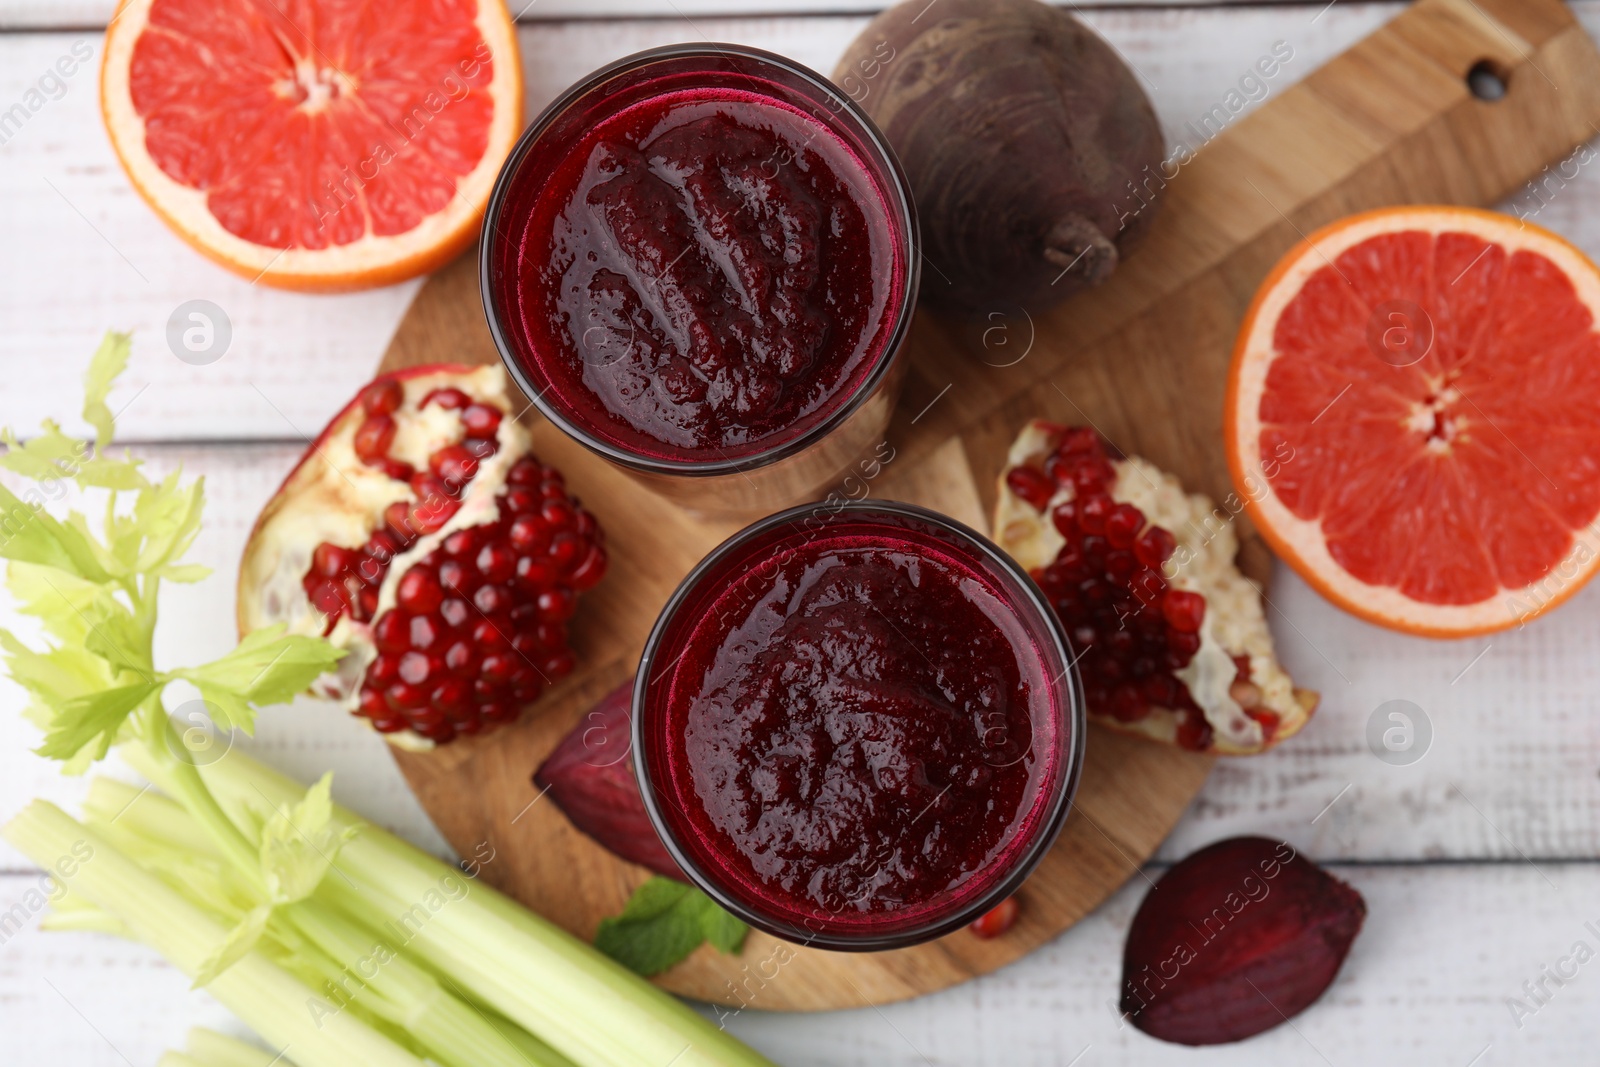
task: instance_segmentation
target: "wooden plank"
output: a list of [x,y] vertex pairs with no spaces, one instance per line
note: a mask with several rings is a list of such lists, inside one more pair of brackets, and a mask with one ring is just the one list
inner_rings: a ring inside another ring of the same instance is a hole
[[[775,15],[782,14],[875,13],[887,6],[884,0],[506,0],[508,7],[521,22],[633,18],[678,19]],[[29,29],[96,28],[104,26],[114,11],[118,0],[3,0],[0,4],[0,31]],[[1093,0],[1079,5],[1066,0],[1046,0],[1081,9],[1217,7],[1239,7],[1254,4],[1273,4],[1279,0]]]
[[[1093,917],[1013,967],[942,993],[882,1008],[804,1017],[763,1012],[758,986],[748,1008],[726,1018],[727,1029],[788,1067],[927,1067],[931,1064],[971,1067],[1061,1067],[1080,1054],[1079,1067],[1106,1064],[1253,1067],[1330,1063],[1343,1066],[1413,1061],[1455,1065],[1592,1064],[1595,1016],[1600,1010],[1600,963],[1589,962],[1539,1006],[1522,989],[1584,942],[1596,952],[1600,941],[1584,924],[1600,921],[1600,867],[1593,865],[1530,867],[1514,863],[1485,866],[1332,867],[1364,895],[1369,911],[1364,929],[1331,990],[1292,1023],[1240,1044],[1202,1051],[1153,1041],[1122,1021],[1108,1005],[1116,998],[1125,930],[1148,885],[1137,878]],[[0,944],[0,1019],[5,1020],[7,1063],[118,1067],[153,1063],[163,1049],[179,1046],[189,1025],[206,1025],[248,1037],[228,1013],[145,948],[97,935],[43,934],[30,926]],[[37,882],[28,875],[0,877],[0,912],[21,901]],[[1513,997],[1538,1008],[1517,1027],[1507,999]]]
[[[251,287],[200,257],[167,231],[131,190],[105,139],[95,97],[96,34],[0,34],[0,111],[21,99],[77,41],[95,48],[95,59],[66,82],[61,99],[52,100],[0,146],[0,192],[8,206],[7,262],[29,267],[11,270],[0,293],[0,362],[7,368],[6,389],[0,390],[0,424],[28,427],[46,412],[70,417],[79,405],[79,375],[100,331],[111,326],[136,330],[134,365],[114,398],[129,440],[295,439],[314,432],[367,377],[416,290],[415,284],[351,295],[311,296]],[[1313,25],[1314,7],[1091,11],[1084,17],[1129,57],[1154,87],[1147,86],[1171,139],[1231,89],[1277,39],[1292,43],[1296,56],[1266,85],[1270,100],[1398,10],[1399,4],[1340,3],[1325,12]],[[613,57],[696,36],[770,48],[827,71],[866,19],[858,17],[695,19],[528,25],[521,30],[530,111],[541,107],[574,80]],[[163,334],[168,318],[179,304],[195,297],[214,301],[233,321],[233,342],[228,354],[209,367],[182,363],[167,349]],[[1600,212],[1571,211],[1569,234],[1600,252]],[[1587,3],[1600,27],[1600,0]],[[1579,176],[1600,195],[1600,182]]]

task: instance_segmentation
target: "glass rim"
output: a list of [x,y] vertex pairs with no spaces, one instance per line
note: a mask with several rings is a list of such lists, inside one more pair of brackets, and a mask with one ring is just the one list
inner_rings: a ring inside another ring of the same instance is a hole
[[[800,453],[843,424],[874,395],[887,376],[908,335],[920,285],[921,243],[917,211],[903,167],[888,141],[865,111],[827,77],[787,57],[749,46],[711,42],[691,42],[654,47],[625,56],[595,70],[559,94],[522,133],[498,173],[485,210],[478,253],[480,296],[492,341],[512,379],[540,412],[570,437],[609,460],[637,471],[684,477],[706,477],[746,473]],[[507,199],[523,163],[549,128],[569,108],[620,75],[661,61],[696,58],[746,59],[773,66],[799,79],[841,105],[834,113],[854,122],[888,176],[893,204],[885,204],[903,231],[904,285],[891,330],[878,351],[875,364],[842,403],[810,429],[792,440],[743,456],[706,460],[676,460],[646,455],[602,439],[545,398],[550,385],[540,388],[525,368],[505,327],[492,280],[494,251],[504,240],[499,226]]]
[[[791,507],[750,524],[729,537],[699,562],[679,584],[659,615],[647,639],[633,685],[630,738],[634,771],[648,816],[663,845],[686,876],[720,906],[753,927],[802,946],[839,951],[874,951],[910,947],[961,929],[1017,891],[1058,839],[1079,788],[1086,744],[1087,718],[1083,686],[1064,629],[1045,595],[1025,569],[981,533],[948,516],[918,505],[865,499],[834,504],[815,502]],[[731,895],[680,846],[664,819],[645,755],[644,703],[655,653],[680,609],[714,568],[760,536],[816,512],[826,512],[830,522],[843,515],[883,515],[922,522],[952,536],[1015,580],[1016,588],[1039,621],[1064,669],[1049,685],[1059,696],[1060,732],[1067,735],[1054,794],[1038,802],[1044,806],[1032,840],[1018,855],[1006,876],[962,906],[928,923],[880,933],[841,934],[780,920],[752,908]]]

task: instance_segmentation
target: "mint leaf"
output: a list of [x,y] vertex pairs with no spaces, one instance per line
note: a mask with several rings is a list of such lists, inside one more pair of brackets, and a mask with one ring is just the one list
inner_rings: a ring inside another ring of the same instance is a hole
[[114,428],[113,416],[106,402],[115,379],[127,368],[131,351],[131,334],[108,331],[104,336],[90,363],[85,375],[85,399],[82,417],[95,428],[97,448],[103,450],[112,439]]
[[252,730],[255,714],[252,707],[287,702],[335,665],[344,653],[320,638],[285,634],[285,625],[279,624],[249,633],[233,652],[209,664],[172,671],[173,676],[188,680],[201,691],[202,698],[214,707],[213,716],[219,727]]
[[702,908],[701,923],[705,939],[724,954],[735,955],[741,952],[749,929],[748,925],[718,905],[708,897],[701,894],[704,903]]
[[647,977],[664,971],[683,960],[707,939],[722,952],[735,953],[741,949],[748,927],[696,888],[666,877],[654,876],[637,889],[619,916],[602,919],[593,942],[597,949],[634,972]]

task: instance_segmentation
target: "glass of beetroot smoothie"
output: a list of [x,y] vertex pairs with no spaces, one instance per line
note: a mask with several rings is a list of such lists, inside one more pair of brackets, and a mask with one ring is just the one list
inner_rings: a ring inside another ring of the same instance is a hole
[[902,503],[862,502],[797,507],[759,521],[723,543],[684,580],[660,616],[642,657],[634,694],[634,752],[642,793],[658,833],[688,877],[736,916],[779,937],[832,950],[875,950],[907,946],[960,928],[1013,892],[1052,844],[1065,819],[1082,765],[1084,715],[1079,682],[1055,615],[1027,575],[985,538],[943,516]]
[[916,217],[905,179],[889,147],[864,113],[822,76],[779,56],[733,45],[696,44],[661,48],[628,57],[589,76],[557,99],[525,133],[502,170],[486,216],[480,262],[482,297],[493,338],[511,374],[550,420],[663,495],[700,512],[760,514],[807,497],[882,440],[904,372],[900,353],[913,310],[919,272]]

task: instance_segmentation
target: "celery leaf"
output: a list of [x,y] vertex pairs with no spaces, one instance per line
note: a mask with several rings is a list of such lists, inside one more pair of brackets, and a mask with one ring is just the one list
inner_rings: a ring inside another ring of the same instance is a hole
[[251,951],[263,936],[273,912],[273,905],[260,905],[250,910],[241,922],[230,931],[222,943],[203,961],[192,982],[192,988],[199,989],[209,984]]
[[114,424],[113,416],[106,402],[115,379],[127,368],[131,351],[131,334],[107,331],[92,358],[84,379],[85,393],[83,418],[95,428],[97,448],[103,450],[113,437]]
[[172,675],[190,681],[201,690],[202,698],[214,706],[213,715],[219,727],[252,730],[255,716],[252,707],[286,702],[310,686],[315,679],[332,668],[344,653],[320,638],[286,634],[282,623],[251,632],[230,654],[205,665],[173,671]]
[[260,859],[269,895],[274,905],[291,903],[308,898],[326,875],[344,842],[354,835],[354,830],[342,830],[332,821],[331,772],[321,778],[289,812],[278,811],[267,820],[261,834]]
[[0,485],[0,558],[43,565],[97,582],[104,582],[109,578],[97,546],[81,527],[55,519],[47,512],[36,489],[24,500]]
[[159,688],[159,683],[152,681],[89,692],[63,702],[49,726],[44,742],[36,752],[41,756],[58,760],[69,760],[93,744],[96,759],[103,758],[115,742],[126,719],[142,702]]

